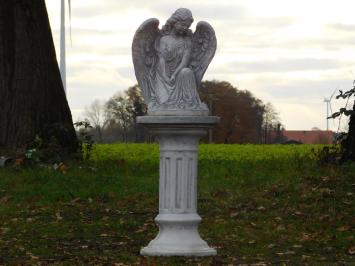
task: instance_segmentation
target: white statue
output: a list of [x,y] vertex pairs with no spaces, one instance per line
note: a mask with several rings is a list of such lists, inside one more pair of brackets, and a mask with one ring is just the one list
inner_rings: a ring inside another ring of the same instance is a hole
[[193,113],[208,114],[208,108],[200,99],[198,93],[198,87],[207,68],[215,53],[216,47],[216,39],[214,30],[209,23],[202,21],[197,24],[194,34],[189,28],[193,21],[192,12],[185,8],[179,8],[171,16],[161,30],[158,29],[159,21],[154,18],[149,19],[142,23],[135,34],[132,45],[132,53],[135,73],[145,101],[148,107],[148,114],[184,114],[184,111],[189,111],[189,114]]

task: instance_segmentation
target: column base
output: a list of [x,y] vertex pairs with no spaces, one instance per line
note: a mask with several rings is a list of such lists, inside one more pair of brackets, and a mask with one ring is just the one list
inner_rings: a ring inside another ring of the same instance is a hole
[[141,255],[150,256],[212,256],[217,254],[216,250],[209,247],[205,241],[200,236],[198,232],[198,225],[201,220],[200,216],[196,214],[159,214],[155,220],[159,226],[159,232],[156,238],[151,241],[148,246],[143,248],[140,253]]

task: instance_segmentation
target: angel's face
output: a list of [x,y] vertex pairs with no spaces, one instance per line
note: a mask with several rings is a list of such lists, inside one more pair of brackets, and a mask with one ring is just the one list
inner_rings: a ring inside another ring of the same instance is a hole
[[190,26],[191,26],[191,22],[187,20],[183,20],[181,21],[177,21],[174,26],[176,33],[180,35],[186,35],[186,33],[187,33]]

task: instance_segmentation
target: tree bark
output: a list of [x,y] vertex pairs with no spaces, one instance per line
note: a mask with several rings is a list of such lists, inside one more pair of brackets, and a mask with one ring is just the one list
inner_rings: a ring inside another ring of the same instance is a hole
[[[354,114],[350,116],[349,126],[348,133],[346,138],[341,144],[343,150],[342,159],[341,157],[342,162],[349,161],[355,161],[355,116]],[[355,111],[355,102],[354,100],[353,109],[351,110]]]
[[38,135],[47,140],[53,136],[57,138],[61,146],[73,151],[77,149],[77,140],[70,111],[64,90],[56,58],[53,40],[46,7],[44,0],[6,0],[0,2],[0,123],[0,148],[11,149],[25,148],[27,144],[34,140],[35,136]]

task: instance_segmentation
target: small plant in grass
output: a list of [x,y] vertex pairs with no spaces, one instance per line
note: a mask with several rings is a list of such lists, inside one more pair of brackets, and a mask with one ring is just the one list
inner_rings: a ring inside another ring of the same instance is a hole
[[18,158],[23,158],[23,164],[58,164],[64,161],[70,157],[72,159],[72,153],[69,153],[67,149],[62,147],[58,140],[55,136],[51,136],[46,142],[38,135],[36,135],[35,139],[27,145],[27,149],[16,156]]
[[74,124],[78,131],[79,147],[83,154],[83,159],[85,160],[89,160],[91,156],[92,150],[94,149],[95,145],[92,134],[90,134],[89,130],[93,128],[88,121],[79,121],[75,123]]
[[15,156],[19,160],[14,160],[18,162],[17,165],[30,164],[48,164],[53,165],[55,169],[65,161],[73,159],[82,159],[86,160],[90,159],[92,151],[94,148],[95,142],[94,144],[93,138],[89,131],[92,127],[89,122],[85,121],[80,121],[73,124],[78,129],[78,148],[75,152],[71,152],[67,149],[62,147],[61,143],[65,137],[52,135],[46,138],[42,138],[40,135],[36,135],[35,139],[27,144],[25,149]]
[[339,146],[340,145],[335,144],[333,145],[324,146],[322,149],[313,149],[311,150],[312,154],[315,158],[317,163],[321,166],[324,166],[330,164],[338,164],[340,160],[341,156],[341,150]]

